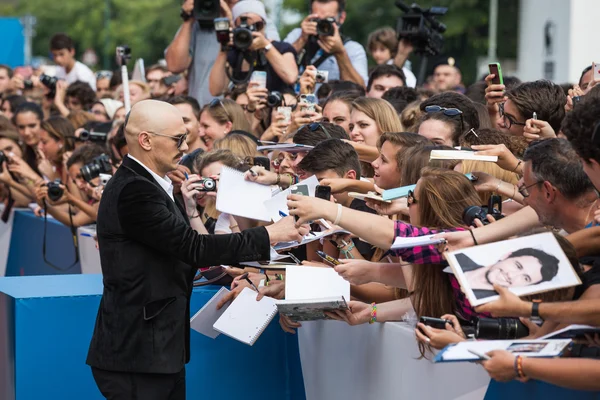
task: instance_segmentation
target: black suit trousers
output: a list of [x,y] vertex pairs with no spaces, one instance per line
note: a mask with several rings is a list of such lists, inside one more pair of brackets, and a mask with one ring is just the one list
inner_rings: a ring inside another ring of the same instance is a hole
[[92,373],[98,387],[103,396],[108,400],[186,400],[186,393],[185,367],[179,373],[171,374],[117,372],[104,370],[92,367]]

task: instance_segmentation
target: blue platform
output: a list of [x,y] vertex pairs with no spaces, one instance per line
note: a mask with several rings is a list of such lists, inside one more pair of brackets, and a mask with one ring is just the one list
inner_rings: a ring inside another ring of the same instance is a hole
[[[0,399],[13,400],[57,400],[102,399],[93,379],[90,368],[85,361],[102,292],[102,278],[98,275],[56,275],[50,276],[13,277],[0,278]],[[191,362],[186,366],[188,399],[254,399],[293,400],[305,398],[297,341],[295,336],[285,334],[275,320],[252,347],[240,343],[223,335],[214,340],[192,331],[191,342]],[[194,313],[212,297],[219,287],[211,287],[194,289],[191,308]]]

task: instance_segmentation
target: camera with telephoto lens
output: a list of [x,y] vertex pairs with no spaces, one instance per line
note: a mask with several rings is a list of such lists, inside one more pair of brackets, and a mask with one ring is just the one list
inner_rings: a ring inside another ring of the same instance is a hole
[[[48,96],[53,97],[54,97],[56,89],[56,86],[58,79],[55,77],[50,76],[45,74],[41,74],[39,77],[40,82],[49,89],[50,92],[49,92]],[[23,82],[25,90],[33,89],[33,82],[30,80],[26,80]]]
[[57,201],[61,199],[64,194],[64,190],[59,186],[63,184],[62,183],[60,179],[56,179],[55,181],[48,182],[46,185],[48,189],[48,191],[47,195],[49,199],[53,201]]
[[335,18],[331,17],[321,19],[313,19],[312,21],[317,23],[317,32],[318,36],[332,36],[335,34],[335,30],[334,26],[336,22]]
[[283,96],[280,92],[276,91],[275,91],[268,93],[267,100],[267,106],[271,108],[275,108],[281,106],[283,103]]
[[96,157],[89,163],[81,167],[80,171],[83,179],[88,182],[90,182],[94,179],[100,176],[100,174],[112,174],[112,165],[110,161],[110,157],[105,154]]
[[203,177],[197,182],[203,185],[203,188],[199,188],[198,191],[203,192],[212,192],[216,191],[217,187],[216,182],[214,179],[210,178],[205,178]]
[[250,48],[254,39],[252,33],[257,31],[256,26],[248,24],[248,17],[243,16],[239,18],[241,21],[239,26],[233,30],[233,46],[240,50],[246,50]]
[[475,338],[478,339],[501,340],[512,340],[521,338],[529,335],[529,329],[519,319],[513,318],[479,318],[475,326]]
[[470,206],[465,209],[463,213],[462,219],[464,223],[468,226],[474,226],[475,219],[479,219],[484,225],[488,225],[490,223],[487,218],[487,215],[491,215],[495,220],[503,219],[502,210],[502,201],[501,197],[496,195],[492,195],[489,200],[487,207],[474,206]]
[[415,53],[431,56],[436,56],[441,52],[444,40],[442,35],[446,30],[446,26],[434,17],[445,15],[448,10],[446,7],[432,7],[428,9],[423,9],[414,2],[410,7],[400,1],[396,1],[396,6],[406,13],[398,19],[397,23],[396,32],[398,39],[406,39],[413,45]]
[[97,132],[93,130],[91,131],[86,130],[82,130],[77,138],[78,141],[83,142],[88,142],[86,141],[101,143],[106,143],[108,133],[106,132]]

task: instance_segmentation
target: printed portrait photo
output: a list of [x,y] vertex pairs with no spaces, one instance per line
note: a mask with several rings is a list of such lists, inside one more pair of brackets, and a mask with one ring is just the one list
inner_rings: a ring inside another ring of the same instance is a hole
[[506,350],[512,353],[538,353],[542,351],[547,345],[547,343],[526,343],[518,342],[510,345]]
[[579,278],[552,233],[548,232],[469,248],[448,254],[448,260],[456,277],[472,305],[476,306],[497,299],[497,294],[493,288],[494,284],[509,288],[516,294],[520,296],[573,286],[580,284]]

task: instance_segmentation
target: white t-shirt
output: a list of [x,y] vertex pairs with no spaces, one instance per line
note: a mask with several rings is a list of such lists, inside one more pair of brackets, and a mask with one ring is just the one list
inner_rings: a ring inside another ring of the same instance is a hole
[[221,213],[218,218],[215,227],[215,233],[219,232],[219,234],[230,234],[233,232],[230,228],[230,215],[226,213]]
[[70,84],[76,81],[80,81],[87,82],[91,86],[94,91],[96,90],[96,78],[94,73],[84,64],[78,61],[77,60],[74,66],[71,71],[67,74],[63,67],[56,67],[56,77],[65,81]]

